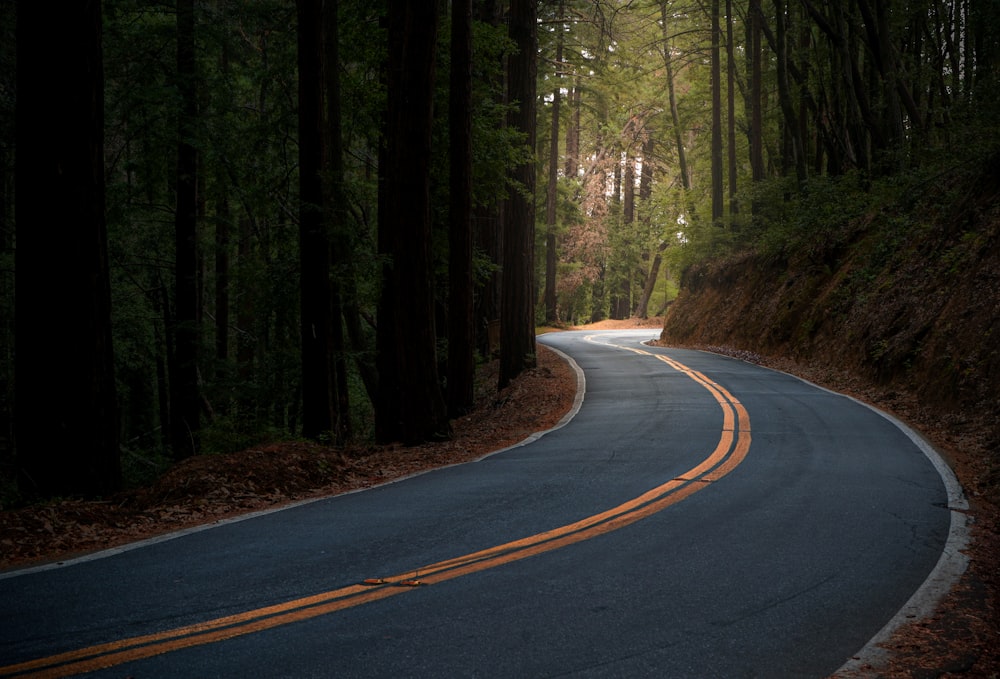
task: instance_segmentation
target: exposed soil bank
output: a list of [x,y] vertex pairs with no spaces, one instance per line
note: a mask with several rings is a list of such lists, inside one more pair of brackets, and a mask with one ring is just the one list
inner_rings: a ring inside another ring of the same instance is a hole
[[836,233],[819,234],[796,251],[779,255],[748,253],[686,271],[680,296],[666,314],[661,344],[696,347],[726,353],[784,370],[876,405],[921,431],[952,465],[969,498],[975,522],[971,568],[962,583],[933,620],[919,621],[891,643],[899,665],[877,671],[872,676],[925,676],[1000,677],[1000,637],[998,633],[998,572],[997,509],[1000,499],[1000,275],[1000,156],[994,156],[978,174],[934,184],[933,201],[924,198],[857,219]]

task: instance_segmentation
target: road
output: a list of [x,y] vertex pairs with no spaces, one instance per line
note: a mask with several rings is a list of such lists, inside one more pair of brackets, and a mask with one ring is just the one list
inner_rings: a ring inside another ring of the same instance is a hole
[[645,346],[656,331],[556,332],[540,340],[572,357],[585,376],[585,395],[573,419],[538,439],[468,464],[450,467],[365,491],[318,501],[54,567],[17,572],[0,577],[0,676],[193,677],[821,677],[869,661],[866,644],[907,615],[917,615],[960,568],[962,497],[947,469],[911,431],[850,398],[826,391],[788,375],[713,354]]

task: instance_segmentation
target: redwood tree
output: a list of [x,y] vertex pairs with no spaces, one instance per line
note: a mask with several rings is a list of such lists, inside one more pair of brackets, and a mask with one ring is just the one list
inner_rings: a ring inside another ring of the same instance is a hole
[[385,149],[382,155],[382,198],[379,213],[379,250],[383,260],[382,285],[376,334],[378,382],[375,406],[375,438],[381,442],[399,441],[410,444],[448,435],[449,421],[438,374],[431,242],[430,169],[437,25],[437,2],[432,0],[390,0],[388,22],[389,53],[387,79],[387,111],[385,127]]
[[21,479],[27,492],[64,495],[103,495],[120,488],[119,432],[111,337],[109,269],[105,213],[103,78],[101,3],[95,0],[65,3],[55,12],[48,4],[27,0],[17,3],[16,202],[16,298],[15,302],[16,446]]
[[332,429],[330,375],[330,250],[322,211],[323,199],[321,169],[323,164],[322,39],[322,0],[297,0],[298,28],[299,159],[300,187],[299,224],[300,266],[300,315],[303,418],[303,437],[315,439]]
[[712,112],[711,123],[711,177],[712,221],[714,225],[722,226],[724,206],[722,121],[721,70],[721,50],[720,5],[719,0],[711,0],[710,11],[711,49],[710,47]]
[[[499,388],[503,388],[522,372],[535,366],[534,304],[535,164],[532,158],[515,165],[504,223],[503,248]],[[518,51],[509,58],[509,96],[514,106],[508,118],[509,126],[523,133],[527,149],[534,151],[536,141],[535,116],[537,40],[536,27],[537,3],[533,0],[512,0],[509,13],[509,34]]]
[[345,283],[351,282],[349,240],[347,236],[347,199],[344,187],[345,182],[340,70],[341,66],[339,46],[340,30],[338,2],[325,2],[323,6],[324,82],[326,106],[324,175],[328,180],[323,195],[330,236],[330,265],[332,269],[330,296],[330,334],[334,441],[339,444],[347,441],[352,433],[345,330],[343,320],[345,313]]
[[472,258],[473,254],[472,207],[472,0],[452,0],[451,65],[449,111],[450,141],[449,315],[447,392],[449,412],[454,417],[468,411],[474,404],[474,362],[473,291]]
[[556,281],[558,257],[557,252],[557,189],[558,185],[560,117],[563,58],[563,5],[561,0],[558,7],[555,62],[556,70],[552,98],[546,206],[545,277],[544,302],[546,323],[556,323],[558,319]]
[[171,400],[171,439],[174,457],[179,459],[196,454],[199,450],[200,404],[198,377],[199,322],[198,315],[197,194],[198,155],[194,137],[197,112],[194,0],[177,0],[177,15],[176,80],[179,99],[176,171],[175,242],[175,306],[173,320],[175,358],[170,378]]

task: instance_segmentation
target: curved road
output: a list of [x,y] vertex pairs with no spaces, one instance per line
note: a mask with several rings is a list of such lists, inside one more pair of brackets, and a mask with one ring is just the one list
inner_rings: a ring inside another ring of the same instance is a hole
[[860,650],[901,612],[914,616],[960,567],[961,495],[947,469],[911,431],[868,407],[789,376],[724,357],[698,352],[647,347],[652,331],[546,334],[540,341],[572,357],[586,376],[585,396],[575,417],[542,437],[483,459],[368,490],[314,502],[53,567],[0,575],[0,676],[199,677],[823,677],[867,662]]

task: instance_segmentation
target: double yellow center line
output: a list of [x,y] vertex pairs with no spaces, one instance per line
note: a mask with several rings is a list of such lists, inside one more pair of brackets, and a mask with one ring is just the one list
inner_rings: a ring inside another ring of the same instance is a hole
[[58,678],[101,669],[181,649],[220,641],[331,613],[400,594],[419,586],[435,584],[513,562],[589,539],[625,527],[677,503],[731,472],[747,455],[751,441],[749,417],[744,407],[728,391],[705,376],[666,356],[631,347],[618,347],[640,354],[654,357],[687,376],[710,392],[723,410],[723,424],[719,442],[711,454],[695,467],[637,497],[615,507],[573,523],[487,549],[429,565],[395,576],[369,579],[357,584],[278,604],[160,632],[101,644],[0,668],[0,677]]

